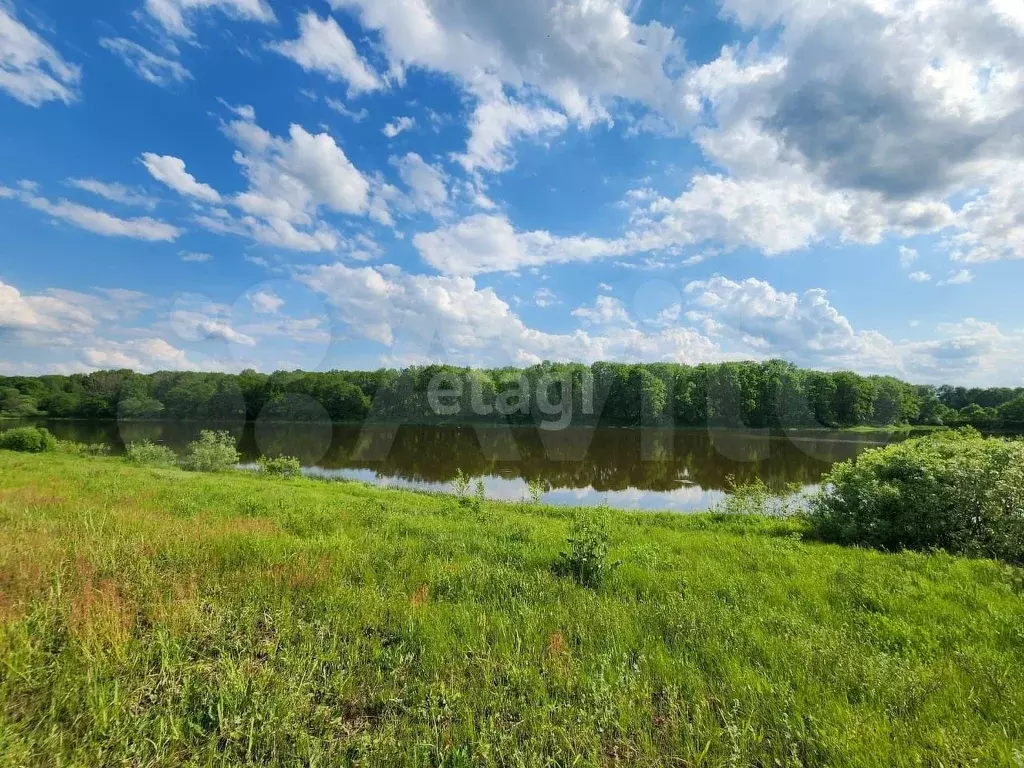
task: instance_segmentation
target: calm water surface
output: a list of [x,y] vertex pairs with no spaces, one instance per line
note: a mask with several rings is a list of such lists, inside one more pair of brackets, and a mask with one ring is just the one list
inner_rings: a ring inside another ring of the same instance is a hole
[[[806,488],[814,487],[832,465],[890,440],[886,434],[796,432],[783,436],[740,430],[648,430],[613,428],[584,428],[549,433],[533,428],[386,426],[333,426],[329,424],[280,424],[214,425],[189,422],[125,422],[39,421],[62,439],[109,444],[116,454],[126,443],[147,438],[179,451],[204,428],[227,428],[239,439],[244,461],[253,462],[260,454],[298,456],[309,474],[358,480],[381,485],[448,490],[459,469],[474,480],[482,479],[489,497],[513,500],[527,496],[527,481],[539,481],[547,491],[544,496],[546,503],[570,505],[606,503],[622,508],[687,511],[706,510],[724,497],[731,475],[742,483],[759,477],[775,489],[794,483]],[[0,430],[16,425],[12,422],[1,422]]]

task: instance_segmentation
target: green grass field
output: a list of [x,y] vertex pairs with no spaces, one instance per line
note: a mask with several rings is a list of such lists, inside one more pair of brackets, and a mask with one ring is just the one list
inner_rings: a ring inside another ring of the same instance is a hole
[[1024,604],[1017,572],[999,564],[934,554],[888,554],[807,543],[797,521],[615,513],[612,558],[623,563],[597,592],[554,575],[551,566],[564,546],[571,510],[485,502],[478,511],[449,497],[372,489],[363,485],[133,468],[115,459],[0,453],[0,761],[5,765],[340,765],[987,766],[1024,764]]

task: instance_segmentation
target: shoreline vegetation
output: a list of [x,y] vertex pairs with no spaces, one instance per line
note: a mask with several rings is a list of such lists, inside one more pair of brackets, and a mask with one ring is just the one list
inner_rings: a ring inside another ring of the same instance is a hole
[[772,429],[940,426],[1024,430],[1024,388],[978,388],[917,386],[892,377],[803,369],[781,360],[684,366],[679,364],[545,363],[527,368],[472,369],[438,365],[372,371],[284,372],[264,374],[249,370],[234,374],[164,371],[145,375],[126,370],[33,377],[0,377],[0,416],[91,419],[303,422],[440,424],[579,425]]
[[[832,471],[833,494],[808,514],[770,515],[764,486],[739,488],[723,508],[706,514],[682,515],[548,507],[531,495],[519,502],[489,502],[465,479],[452,494],[427,494],[297,477],[288,459],[266,459],[260,472],[221,472],[234,445],[210,432],[191,446],[181,469],[166,453],[141,445],[135,458],[94,457],[81,447],[48,444],[38,452],[0,451],[0,697],[0,753],[13,764],[365,765],[412,766],[541,765],[1016,765],[1024,755],[1024,547],[1024,443],[948,431],[870,452]],[[37,446],[27,431],[20,439],[23,450]]]

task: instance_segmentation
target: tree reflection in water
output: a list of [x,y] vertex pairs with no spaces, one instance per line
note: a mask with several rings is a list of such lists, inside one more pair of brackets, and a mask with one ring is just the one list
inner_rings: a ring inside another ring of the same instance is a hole
[[121,422],[52,421],[45,424],[61,439],[110,444],[116,452],[126,443],[146,438],[180,450],[204,428],[227,428],[238,437],[244,460],[253,461],[260,455],[291,455],[327,474],[426,487],[444,487],[461,470],[472,478],[486,477],[490,495],[521,499],[527,481],[540,482],[549,492],[545,498],[552,503],[598,503],[603,500],[647,508],[706,508],[728,488],[730,476],[742,483],[760,478],[775,490],[794,483],[807,487],[817,484],[829,467],[885,440],[885,435],[811,432],[770,435],[765,432],[734,430],[648,430],[617,428],[572,428],[554,433],[531,428],[398,426],[333,426],[313,423],[205,424],[194,422]]

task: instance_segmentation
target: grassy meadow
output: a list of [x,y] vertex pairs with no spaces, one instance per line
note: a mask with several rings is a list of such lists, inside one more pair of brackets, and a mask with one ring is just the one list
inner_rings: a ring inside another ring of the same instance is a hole
[[737,516],[612,513],[610,558],[621,563],[597,590],[582,587],[551,568],[565,547],[572,511],[528,503],[461,504],[456,498],[377,489],[358,484],[136,467],[116,459],[0,452],[0,764],[14,766],[294,765],[427,766],[991,766],[1024,764],[1024,604],[1019,571],[995,562],[919,553],[889,554],[808,542],[801,522]]

